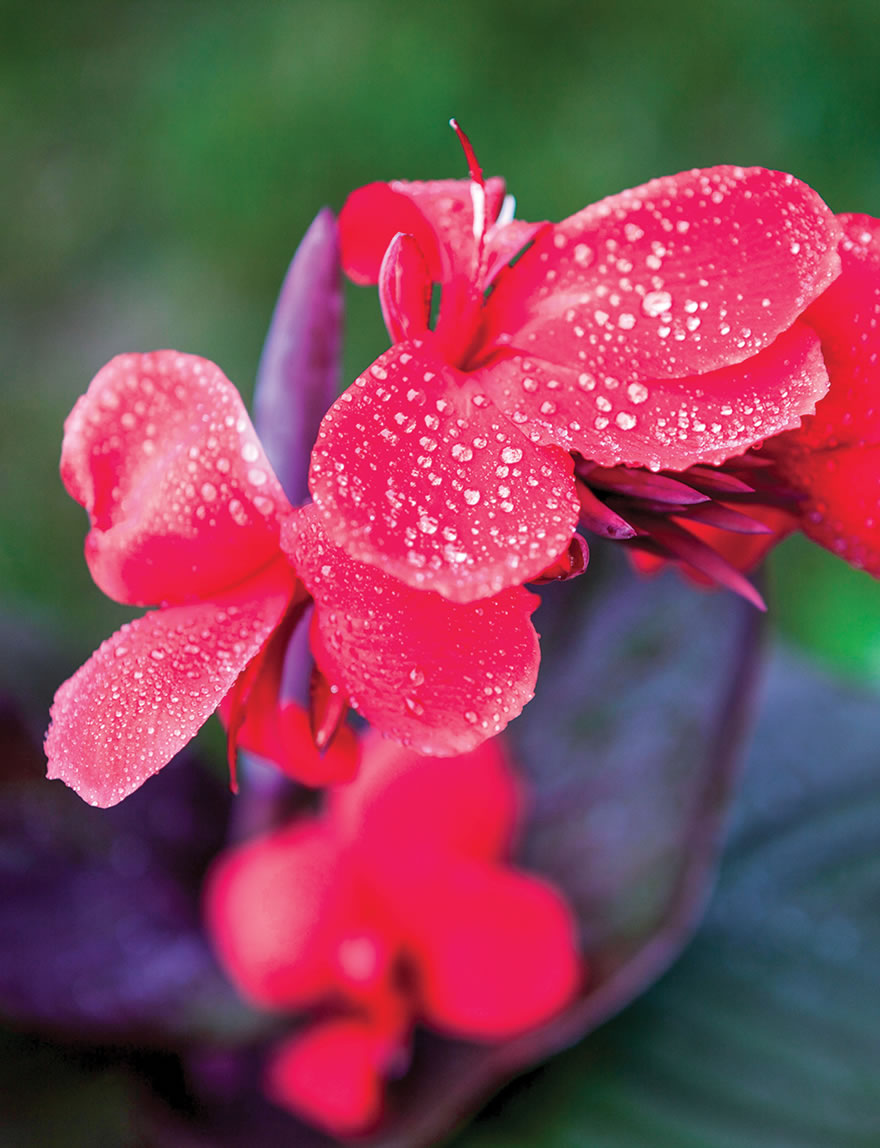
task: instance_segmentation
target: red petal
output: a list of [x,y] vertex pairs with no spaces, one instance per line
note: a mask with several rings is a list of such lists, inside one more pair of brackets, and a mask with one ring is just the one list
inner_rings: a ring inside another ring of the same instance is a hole
[[877,397],[877,374],[880,357],[880,221],[867,216],[844,216],[845,238],[841,246],[843,269],[841,276],[810,309],[805,318],[818,331],[831,380],[831,390],[818,406],[815,417],[807,420],[801,430],[780,442],[787,449],[827,449],[845,445],[869,446],[880,444],[880,402]]
[[574,997],[582,979],[574,921],[561,896],[548,883],[511,869],[480,863],[443,861],[431,882],[388,890],[406,913],[412,954],[416,964],[421,1011],[426,1021],[449,1033],[471,1039],[504,1039],[547,1021]]
[[855,566],[880,578],[880,446],[854,446],[831,450],[788,453],[780,465],[784,478],[807,496],[801,510],[800,526],[806,535]]
[[443,759],[422,757],[372,732],[365,738],[361,768],[355,781],[332,791],[328,813],[340,837],[357,843],[360,854],[366,854],[386,872],[396,873],[403,859],[415,854],[444,852],[470,858],[491,860],[506,855],[522,811],[522,794],[502,749],[501,738],[490,739],[469,754]]
[[805,419],[802,428],[765,444],[785,480],[804,493],[802,528],[810,537],[852,563],[880,577],[880,407],[876,376],[880,359],[880,220],[865,216],[843,216],[845,238],[841,245],[842,275],[805,315],[819,333],[831,380],[830,392],[817,406],[815,417]]
[[[389,244],[399,231],[413,236],[425,259],[433,282],[445,282],[457,270],[472,270],[476,254],[471,182],[466,180],[373,183],[356,190],[346,200],[339,217],[343,266],[353,280],[362,284],[377,283],[382,260]],[[504,181],[498,178],[486,180],[486,219],[489,224],[496,219],[504,196]]]
[[384,322],[392,342],[417,337],[427,332],[431,307],[431,282],[426,263],[417,242],[409,235],[398,233],[388,246],[379,272],[379,292]]
[[208,597],[248,578],[278,554],[278,516],[290,507],[267,461],[236,389],[214,364],[194,356],[164,351],[117,356],[99,372],[67,418],[60,470],[69,493],[89,511],[92,528],[86,541],[86,558],[95,581],[110,597],[132,604],[179,602]]
[[361,1018],[343,1018],[319,1022],[290,1038],[277,1048],[268,1066],[266,1085],[267,1094],[276,1104],[292,1110],[338,1137],[347,1137],[366,1132],[380,1120],[383,1103],[384,1040],[374,1033],[368,1020]]
[[389,737],[420,752],[444,756],[467,752],[500,730],[520,712],[533,693],[539,661],[537,636],[529,619],[538,598],[518,588],[474,604],[456,604],[434,593],[414,590],[378,569],[355,561],[328,540],[315,507],[307,507],[290,518],[282,540],[316,601],[315,617],[323,649],[315,652],[324,673],[347,691],[355,708]]
[[333,406],[323,422],[312,458],[310,485],[328,533],[354,557],[377,566],[416,587],[435,590],[456,601],[470,601],[528,581],[552,563],[568,546],[578,515],[570,458],[557,451],[534,446],[457,371],[434,357],[425,343],[399,344],[378,359]]
[[839,225],[817,194],[793,177],[759,168],[720,167],[658,179],[585,208],[540,238],[515,266],[499,280],[487,307],[487,341],[508,343],[519,350],[557,364],[582,361],[587,369],[614,375],[623,383],[654,378],[677,378],[719,369],[753,355],[776,339],[837,274]]
[[554,563],[543,571],[539,577],[534,580],[535,585],[541,585],[557,581],[568,581],[580,576],[586,571],[589,563],[589,547],[585,539],[580,534],[573,534],[568,550]]
[[738,365],[687,378],[650,380],[623,385],[617,376],[598,377],[588,371],[559,367],[525,356],[501,360],[474,373],[475,382],[486,390],[497,406],[535,442],[556,443],[608,468],[621,464],[682,471],[694,463],[720,463],[768,437],[798,425],[801,417],[815,410],[815,402],[827,389],[828,377],[818,340],[810,327],[799,321],[765,350]]
[[699,523],[680,521],[683,527],[695,535],[721,555],[725,562],[746,574],[757,568],[772,548],[790,534],[797,526],[797,519],[790,512],[772,507],[757,506],[753,507],[744,506],[740,508],[763,527],[763,532],[751,534],[731,533],[729,529],[722,530]]
[[122,627],[57,691],[45,747],[49,762],[48,777],[61,779],[90,803],[101,807],[113,806],[161,769],[191,738],[212,713],[279,622],[292,592],[292,575],[284,562],[278,562],[266,573],[211,601],[154,611]]
[[349,195],[339,215],[342,264],[347,274],[358,284],[377,284],[384,254],[396,234],[403,233],[412,236],[422,253],[434,282],[441,279],[439,250],[434,230],[411,198],[389,183],[375,182],[357,189]]
[[216,947],[226,969],[241,991],[259,1005],[280,1008],[296,1008],[322,1002],[334,989],[337,982],[335,955],[337,943],[348,923],[349,891],[339,859],[338,844],[322,823],[312,822],[258,839],[223,855],[209,875],[205,896],[206,919]]
[[486,287],[494,282],[505,266],[544,230],[552,229],[552,225],[546,222],[530,222],[515,219],[489,230],[486,243],[487,252],[486,271],[482,286]]
[[240,697],[234,689],[221,704],[221,717],[228,726],[232,746],[269,760],[289,776],[305,785],[315,787],[348,781],[357,773],[359,751],[356,737],[351,729],[342,725],[330,743],[318,749],[313,735],[308,711],[295,700],[285,696],[284,669],[294,626],[309,624],[290,608],[284,623],[245,673],[251,680],[237,683],[242,687]]
[[263,694],[248,699],[245,722],[238,737],[238,747],[272,762],[289,776],[307,786],[318,787],[350,781],[356,775],[358,767],[358,745],[353,730],[343,725],[325,752],[321,753],[315,746],[307,712],[297,704],[279,702],[276,697],[274,704],[263,704]]

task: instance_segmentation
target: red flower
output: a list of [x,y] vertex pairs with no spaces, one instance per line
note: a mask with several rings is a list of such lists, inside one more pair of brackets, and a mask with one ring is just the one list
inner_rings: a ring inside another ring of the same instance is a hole
[[571,1000],[581,980],[573,922],[560,896],[549,885],[506,864],[521,807],[521,794],[496,740],[473,753],[441,762],[418,757],[372,735],[365,742],[361,771],[354,782],[333,791],[323,814],[228,853],[215,869],[207,887],[207,915],[220,955],[241,990],[262,1007],[320,1011],[277,1049],[269,1070],[269,1090],[275,1099],[338,1134],[354,1134],[376,1123],[381,1111],[383,1081],[406,1070],[410,1027],[418,1019],[449,1035],[478,1040],[500,1040],[544,1022]]
[[[397,583],[379,570],[354,562],[328,542],[310,507],[295,513],[271,469],[236,390],[215,365],[196,357],[169,351],[117,357],[101,370],[66,422],[61,469],[68,491],[90,514],[85,556],[95,581],[109,596],[127,604],[161,606],[110,637],[56,695],[46,746],[50,777],[60,777],[92,804],[112,806],[166,764],[224,700],[232,748],[238,743],[275,761],[308,785],[349,778],[356,767],[353,744],[344,739],[325,755],[301,739],[303,715],[282,690],[287,644],[312,595],[317,598],[314,639],[318,662],[341,699],[338,716],[343,716],[349,694],[371,721],[400,740],[436,754],[462,753],[504,726],[531,697],[538,666],[537,638],[529,618],[537,601],[521,588],[475,606],[459,605]],[[281,548],[282,524],[301,579]],[[310,746],[293,756],[288,748]]]
[[780,479],[805,496],[800,508],[800,526],[808,536],[856,566],[880,577],[880,393],[877,382],[880,369],[880,220],[864,215],[841,215],[844,234],[840,247],[842,274],[806,312],[805,319],[819,335],[831,382],[829,393],[818,405],[814,416],[805,418],[802,426],[765,444],[764,452],[773,459]]
[[159,604],[163,607],[121,627],[56,694],[46,745],[50,777],[60,777],[90,803],[107,807],[118,802],[164,765],[202,725],[304,591],[279,548],[280,517],[290,509],[234,388],[213,363],[171,351],[146,355],[121,355],[101,369],[66,421],[60,471],[68,491],[89,513],[91,525],[84,552],[97,586],[116,600],[134,605]]
[[880,470],[880,410],[876,385],[880,344],[880,221],[867,216],[843,215],[840,276],[806,311],[801,319],[817,333],[830,379],[829,393],[818,402],[815,415],[804,417],[800,428],[774,436],[745,455],[730,460],[714,472],[698,466],[679,474],[652,475],[624,468],[608,469],[578,464],[582,501],[582,525],[627,543],[640,569],[649,570],[673,558],[691,577],[728,586],[760,604],[759,595],[740,573],[755,567],[771,547],[796,528],[854,565],[880,577],[880,508],[877,489]]
[[[372,184],[351,194],[340,217],[344,264],[359,282],[378,282],[384,314],[394,343],[328,411],[313,454],[310,486],[328,535],[353,556],[456,600],[469,601],[536,577],[565,551],[580,514],[570,452],[599,465],[679,469],[721,462],[767,437],[796,426],[828,388],[818,337],[802,313],[839,271],[837,222],[815,192],[790,176],[759,169],[721,167],[659,179],[590,206],[556,226],[507,222],[501,180],[484,181],[471,155],[471,182]],[[442,284],[437,326],[429,328],[431,283]],[[535,241],[514,265],[508,263],[530,237]]]

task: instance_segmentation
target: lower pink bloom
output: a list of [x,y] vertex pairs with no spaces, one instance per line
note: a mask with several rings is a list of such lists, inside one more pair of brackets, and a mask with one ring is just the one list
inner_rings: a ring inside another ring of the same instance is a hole
[[412,1023],[420,1020],[449,1035],[476,1040],[502,1040],[547,1021],[570,1001],[582,981],[574,925],[565,904],[552,886],[507,864],[522,805],[520,792],[496,739],[467,755],[442,761],[418,757],[372,735],[366,740],[358,779],[332,792],[323,814],[230,852],[215,869],[207,889],[207,915],[221,958],[243,992],[261,1006],[289,1010],[316,1009],[316,1015],[278,1047],[269,1068],[268,1087],[272,1097],[340,1135],[355,1134],[374,1125],[381,1115],[384,1081],[405,1071]]

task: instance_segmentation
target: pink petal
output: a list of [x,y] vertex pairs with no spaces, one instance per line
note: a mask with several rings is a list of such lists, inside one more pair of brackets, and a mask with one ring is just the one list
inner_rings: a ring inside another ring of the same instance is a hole
[[154,611],[121,627],[57,692],[45,745],[49,778],[60,778],[91,804],[106,807],[116,804],[162,768],[190,739],[211,714],[280,621],[292,592],[292,574],[281,560],[260,576],[214,600]]
[[501,342],[554,364],[582,362],[585,370],[615,376],[623,386],[633,381],[700,374],[738,363],[771,344],[837,275],[839,227],[825,204],[811,189],[791,176],[758,168],[744,169],[725,166],[661,178],[591,205],[543,235],[511,270],[500,277],[487,307],[486,346]]
[[539,599],[518,587],[474,604],[457,604],[430,592],[415,590],[376,568],[355,561],[329,541],[315,507],[307,507],[290,518],[282,540],[315,599],[316,657],[327,677],[344,688],[356,709],[385,735],[421,753],[444,756],[468,752],[506,726],[532,697],[539,661],[538,639],[529,618]]
[[799,425],[800,418],[812,412],[829,383],[819,341],[807,323],[797,322],[770,346],[741,364],[683,379],[648,379],[623,385],[618,377],[597,375],[523,356],[501,360],[476,372],[473,378],[508,417],[537,443],[556,443],[602,466],[628,465],[681,471],[696,463],[718,464],[770,436]]
[[560,451],[533,446],[464,376],[432,355],[428,342],[400,343],[378,359],[331,408],[322,425],[312,458],[311,489],[329,535],[352,555],[420,588],[433,589],[456,601],[472,601],[536,577],[567,548],[578,516],[571,459]]
[[500,866],[476,862],[443,862],[436,870],[430,883],[406,885],[405,878],[389,892],[408,921],[410,952],[416,966],[420,1011],[427,1022],[447,1033],[469,1039],[500,1041],[547,1021],[575,997],[582,980],[575,925],[567,905],[553,887],[538,878]]
[[95,582],[112,598],[132,604],[181,602],[210,596],[251,576],[278,554],[278,517],[290,507],[269,465],[237,391],[214,364],[200,358],[171,351],[118,356],[101,369],[66,421],[60,473],[70,494],[88,510],[92,528],[86,541],[86,557]]
[[395,873],[402,858],[424,852],[490,860],[506,855],[511,846],[514,830],[521,816],[523,800],[520,787],[509,765],[500,738],[490,739],[468,754],[444,759],[423,757],[371,732],[365,737],[361,765],[357,778],[350,784],[333,789],[328,814],[341,838],[357,843],[358,850],[386,872]]
[[225,968],[240,990],[258,1005],[277,1008],[299,1008],[323,1002],[336,988],[335,949],[348,923],[349,892],[336,841],[321,822],[306,822],[293,828],[261,838],[223,854],[209,875],[205,893],[205,916],[215,946]]
[[268,1065],[266,1084],[267,1095],[277,1104],[291,1110],[337,1137],[348,1137],[363,1134],[379,1122],[383,1107],[385,1052],[383,1037],[374,1032],[367,1017],[345,1017],[320,1021],[284,1041],[275,1051]]
[[[362,284],[377,283],[382,260],[389,244],[399,231],[414,237],[425,259],[433,282],[445,282],[457,270],[471,270],[475,261],[476,245],[470,180],[442,180],[444,181],[373,183],[356,190],[346,200],[339,217],[343,267],[354,281]],[[488,224],[496,219],[504,196],[504,181],[498,178],[486,180],[486,219]]]

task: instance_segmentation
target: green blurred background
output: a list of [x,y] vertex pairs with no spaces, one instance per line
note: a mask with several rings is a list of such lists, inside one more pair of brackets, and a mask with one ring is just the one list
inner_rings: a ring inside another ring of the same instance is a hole
[[[393,0],[155,0],[145,3],[0,0],[0,477],[0,580],[4,617],[61,646],[70,671],[129,613],[95,591],[80,556],[86,521],[56,477],[63,418],[97,369],[114,353],[169,346],[211,357],[249,395],[275,295],[295,246],[318,207],[339,207],[349,189],[375,178],[463,176],[464,160],[446,121],[454,114],[468,131],[487,172],[504,174],[525,218],[559,218],[602,196],[663,173],[722,162],[763,165],[793,172],[818,190],[834,210],[880,214],[880,6],[876,0],[677,0],[675,4],[504,0],[404,4]],[[771,592],[775,620],[788,635],[830,664],[866,682],[880,681],[880,587],[819,551],[795,540],[774,559]],[[385,345],[375,295],[350,288],[346,379]],[[7,639],[3,669],[16,674],[21,654]]]

